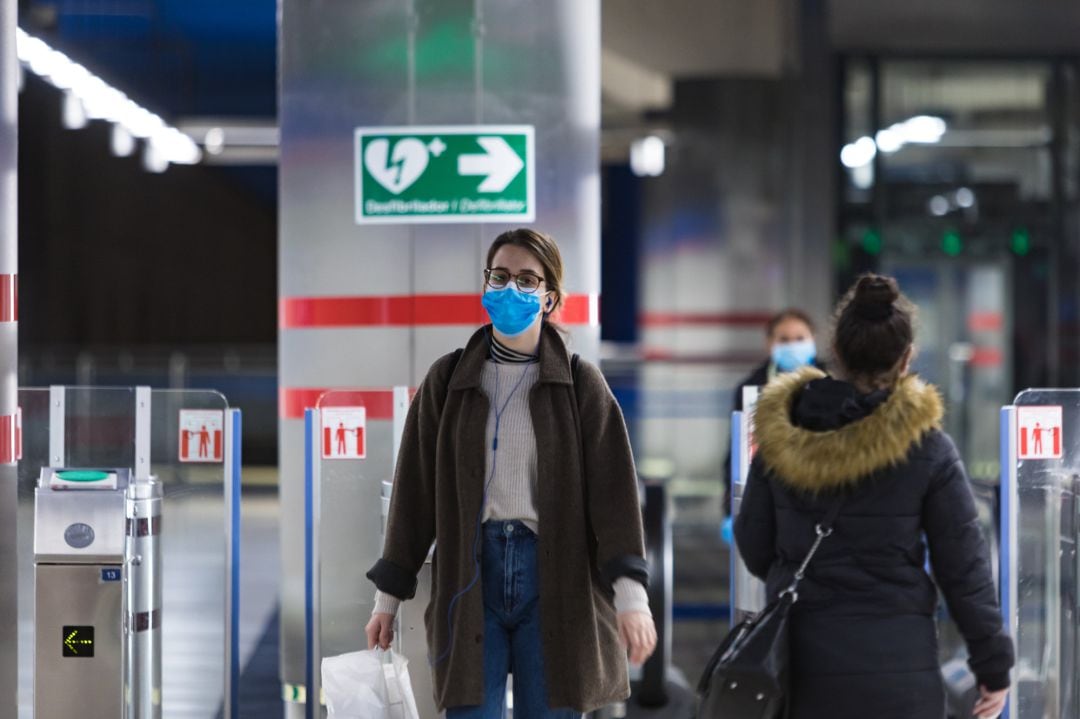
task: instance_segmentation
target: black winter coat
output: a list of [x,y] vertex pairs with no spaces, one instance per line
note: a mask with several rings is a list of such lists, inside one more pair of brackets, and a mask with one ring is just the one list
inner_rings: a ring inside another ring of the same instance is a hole
[[972,671],[987,689],[1007,688],[1013,659],[1012,641],[1003,629],[989,559],[964,467],[950,438],[939,429],[943,409],[937,392],[914,377],[905,377],[891,393],[858,394],[852,385],[830,379],[813,368],[774,379],[758,400],[754,424],[758,447],[734,529],[738,547],[750,571],[766,581],[770,599],[787,586],[814,539],[814,525],[835,501],[844,501],[832,535],[825,539],[800,586],[792,617],[792,719],[943,719],[945,708],[934,618],[938,597],[934,582],[924,569],[928,552],[933,575],[968,646]]

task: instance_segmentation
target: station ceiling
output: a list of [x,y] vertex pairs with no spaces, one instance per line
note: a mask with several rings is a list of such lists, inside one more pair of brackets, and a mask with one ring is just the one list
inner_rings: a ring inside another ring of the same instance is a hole
[[[661,106],[670,99],[670,83],[679,78],[721,76],[779,76],[792,53],[799,5],[826,3],[833,46],[842,50],[930,53],[1035,54],[1080,52],[1080,3],[1075,0],[948,0],[751,0],[602,0],[602,40],[604,55],[605,116]],[[272,120],[276,114],[276,76],[277,0],[19,0],[21,26],[46,38],[145,105],[169,118],[242,117]]]

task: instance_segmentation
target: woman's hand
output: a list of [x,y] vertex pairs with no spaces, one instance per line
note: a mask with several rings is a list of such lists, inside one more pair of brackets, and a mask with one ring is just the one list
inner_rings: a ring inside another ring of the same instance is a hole
[[617,614],[617,620],[620,640],[623,647],[629,650],[629,660],[633,665],[642,665],[654,651],[657,639],[655,627],[652,617],[645,613],[628,611]]
[[368,643],[368,650],[373,649],[377,646],[384,650],[388,650],[394,637],[393,625],[395,616],[387,613],[374,613],[366,626],[366,632]]
[[980,697],[975,706],[973,712],[973,716],[982,719],[994,719],[1000,715],[1003,710],[1008,693],[1008,688],[996,691],[987,690],[984,686],[979,686]]

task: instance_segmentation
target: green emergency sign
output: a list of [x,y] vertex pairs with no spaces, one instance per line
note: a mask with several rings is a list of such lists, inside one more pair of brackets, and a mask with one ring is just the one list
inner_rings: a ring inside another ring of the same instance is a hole
[[421,126],[358,128],[355,133],[356,223],[363,224],[456,223],[530,221],[535,220],[535,172],[534,127],[526,125]]

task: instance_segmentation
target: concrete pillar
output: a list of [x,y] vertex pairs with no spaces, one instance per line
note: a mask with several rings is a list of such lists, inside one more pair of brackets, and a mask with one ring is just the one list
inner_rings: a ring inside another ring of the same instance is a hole
[[0,716],[17,716],[17,625],[17,498],[17,481],[14,440],[14,421],[17,403],[17,330],[15,301],[17,269],[17,103],[18,65],[15,40],[17,17],[16,0],[0,0],[0,578],[0,616],[8,619],[0,623],[0,645],[9,649],[0,653]]
[[765,356],[763,327],[771,313],[800,299],[792,294],[791,258],[793,251],[794,202],[790,192],[791,154],[784,151],[788,136],[786,113],[790,100],[787,83],[780,77],[725,77],[677,81],[671,119],[674,138],[663,175],[643,181],[642,343],[648,363],[642,374],[644,385],[643,418],[638,424],[638,452],[642,457],[671,459],[678,477],[705,480],[718,490],[727,443],[731,392],[739,380]]
[[790,269],[791,285],[791,302],[823,320],[828,318],[836,298],[836,280],[832,262],[832,247],[836,231],[839,136],[836,60],[828,34],[828,5],[826,0],[800,0],[793,35],[798,64],[789,74],[793,90],[794,111],[789,115],[798,119],[789,126],[789,142],[795,162],[791,195],[794,205]]
[[[303,412],[325,388],[350,388],[364,391],[371,442],[389,435],[392,386],[417,384],[435,358],[460,346],[485,319],[479,303],[486,247],[506,224],[354,224],[354,131],[359,127],[418,125],[523,124],[535,126],[537,227],[555,236],[563,251],[572,303],[562,322],[572,330],[574,350],[592,359],[598,351],[599,233],[599,0],[371,0],[361,3],[282,0],[280,39],[281,205],[279,291],[280,295],[281,469],[283,599],[282,624],[282,680],[289,685],[304,684],[303,469]],[[362,576],[381,548],[367,545],[350,547],[355,560],[333,580],[354,614],[339,629],[354,634],[359,646],[373,588]],[[366,461],[364,473],[389,478],[389,459],[372,458]],[[378,494],[362,500],[378,504]]]
[[[663,176],[644,180],[644,259],[642,271],[643,345],[646,356],[658,361],[644,371],[646,397],[662,397],[655,410],[643,403],[651,418],[639,423],[639,452],[646,457],[671,458],[680,477],[718,480],[728,442],[730,402],[734,386],[765,358],[764,324],[771,314],[788,305],[802,308],[818,321],[819,350],[824,354],[830,308],[835,294],[830,247],[835,232],[836,116],[834,65],[829,44],[825,0],[799,0],[782,15],[783,56],[779,71],[772,75],[720,77],[676,82],[672,119],[674,139]],[[672,417],[674,398],[686,398]]]

